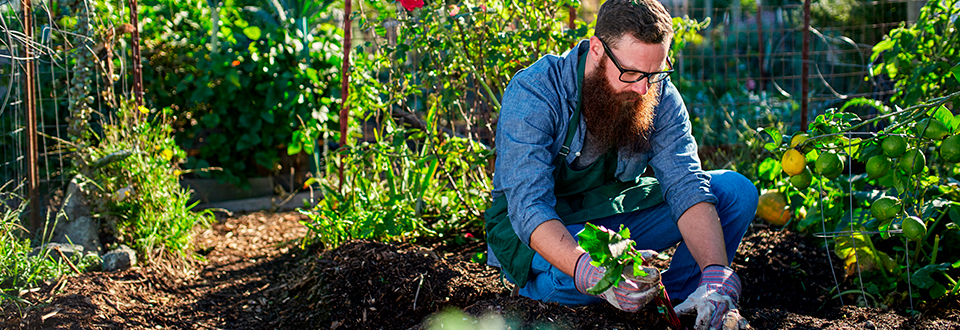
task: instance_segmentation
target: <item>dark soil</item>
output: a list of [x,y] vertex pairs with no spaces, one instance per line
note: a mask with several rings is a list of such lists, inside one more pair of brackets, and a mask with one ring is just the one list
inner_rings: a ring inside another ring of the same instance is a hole
[[[180,264],[157,262],[116,273],[92,272],[60,278],[20,296],[27,303],[2,305],[0,320],[4,329],[423,329],[456,328],[458,322],[471,328],[534,329],[663,329],[670,328],[652,304],[638,313],[623,313],[605,304],[569,307],[510,296],[510,290],[500,280],[497,270],[470,260],[474,253],[485,250],[482,242],[466,239],[464,244],[436,245],[388,244],[353,240],[334,250],[301,249],[297,240],[307,234],[299,213],[276,213],[256,213],[222,219],[210,228],[198,229],[196,236],[198,250],[207,260]],[[886,310],[841,305],[833,296],[835,268],[840,277],[839,259],[831,258],[817,242],[798,234],[758,225],[751,227],[733,265],[743,281],[742,313],[756,329],[960,329],[960,306],[955,298],[917,307],[920,313],[912,316],[899,307]],[[838,278],[842,289],[855,287],[844,278]],[[844,302],[855,303],[854,296]]]

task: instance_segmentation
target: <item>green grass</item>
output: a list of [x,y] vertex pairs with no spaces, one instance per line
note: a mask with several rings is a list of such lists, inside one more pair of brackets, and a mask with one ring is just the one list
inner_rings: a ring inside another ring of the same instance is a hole
[[20,223],[26,202],[24,201],[17,207],[10,207],[10,205],[0,205],[0,260],[0,304],[5,301],[22,302],[19,296],[21,291],[35,287],[44,281],[74,272],[73,267],[81,272],[96,262],[96,257],[84,257],[77,255],[70,257],[68,261],[57,261],[61,258],[54,258],[55,251],[49,250],[44,251],[36,256],[30,258],[29,253],[33,250],[31,236]]

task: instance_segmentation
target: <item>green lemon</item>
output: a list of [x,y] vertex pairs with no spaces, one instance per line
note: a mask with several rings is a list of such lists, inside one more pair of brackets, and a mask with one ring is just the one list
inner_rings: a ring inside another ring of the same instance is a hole
[[927,229],[925,225],[921,219],[915,216],[909,216],[903,220],[901,227],[903,233],[908,239],[913,240],[919,240],[923,238],[926,234]]
[[836,153],[824,152],[818,158],[815,163],[816,172],[830,179],[838,177],[842,171],[844,166],[843,162]]
[[881,177],[886,174],[891,167],[891,161],[886,156],[882,155],[875,155],[868,159],[866,166],[866,171],[870,179],[871,178],[877,178]]
[[904,153],[906,149],[907,145],[906,140],[903,136],[892,135],[887,137],[882,141],[881,145],[884,154],[889,157],[894,158],[898,157]]
[[940,149],[940,154],[942,158],[946,161],[951,163],[955,163],[960,162],[960,135],[951,135],[945,139],[941,144]]
[[803,171],[796,175],[791,176],[790,179],[791,184],[796,188],[800,190],[805,189],[809,187],[812,181],[812,173],[808,168],[804,167]]
[[784,172],[785,172],[789,175],[793,176],[801,173],[806,166],[806,160],[803,154],[799,150],[793,149],[788,149],[784,154],[781,161],[781,165]]
[[891,196],[885,196],[874,201],[870,208],[871,215],[881,221],[887,221],[897,216],[901,211],[901,205],[899,199]]
[[904,153],[900,159],[898,165],[900,169],[909,174],[918,174],[922,172],[925,166],[925,158],[924,154],[917,149],[911,149]]
[[939,140],[949,135],[949,131],[943,123],[938,120],[929,118],[925,118],[916,123],[914,130],[918,137],[921,131],[923,131],[923,137],[928,139]]

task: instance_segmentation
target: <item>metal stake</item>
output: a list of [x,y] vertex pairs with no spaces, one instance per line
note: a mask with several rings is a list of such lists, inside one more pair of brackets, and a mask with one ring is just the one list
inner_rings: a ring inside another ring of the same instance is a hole
[[34,78],[35,73],[32,48],[29,44],[32,40],[33,28],[32,7],[31,0],[21,0],[25,38],[24,44],[25,58],[24,64],[25,72],[24,82],[25,90],[27,148],[26,152],[27,168],[28,194],[30,202],[30,216],[32,229],[36,230],[42,227],[40,216],[41,212],[39,188],[38,159],[38,139],[36,109],[36,88]]
[[[143,96],[144,92],[143,89],[141,56],[139,40],[139,26],[137,0],[130,0],[130,22],[133,26],[132,37],[132,50],[134,89],[134,94],[137,106],[143,106],[144,104]],[[138,113],[140,111],[134,111],[134,113]]]

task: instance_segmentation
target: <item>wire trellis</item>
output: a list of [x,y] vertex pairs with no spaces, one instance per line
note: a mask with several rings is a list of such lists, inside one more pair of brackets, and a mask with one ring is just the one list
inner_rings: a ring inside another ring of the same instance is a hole
[[[1,193],[22,198],[30,198],[26,181],[31,171],[38,173],[39,208],[28,210],[43,218],[49,215],[48,209],[56,207],[68,178],[72,150],[66,142],[70,140],[67,131],[69,114],[67,88],[75,69],[69,58],[79,45],[70,43],[71,38],[84,39],[95,45],[101,42],[90,36],[86,36],[61,27],[62,19],[70,14],[62,7],[54,9],[48,1],[27,1],[31,6],[31,29],[27,32],[21,1],[0,3],[0,183],[5,189]],[[101,95],[104,91],[111,91],[113,86],[103,86],[101,79],[94,79],[94,85],[89,87],[89,95],[96,95],[97,102],[92,105],[96,113],[102,115],[111,112]],[[118,58],[120,65],[117,69],[119,76],[126,78],[129,65],[127,42],[122,41],[112,52],[114,58]],[[25,119],[31,115],[35,116],[37,136],[33,137],[37,143],[36,158],[31,169],[28,154],[29,128]],[[24,84],[27,64],[32,63],[34,72],[32,78],[35,94],[29,97]],[[93,17],[93,23],[99,29],[113,29],[112,22],[101,17]],[[128,12],[125,0],[111,1],[111,6],[121,13]],[[129,79],[120,79],[116,84],[125,94],[129,95]],[[28,113],[27,103],[35,104],[35,114]],[[79,0],[89,6],[92,2]]]

